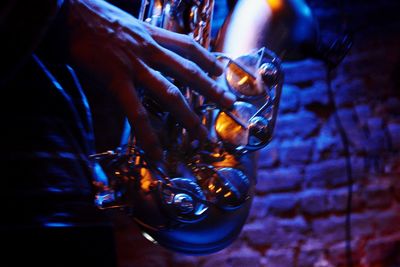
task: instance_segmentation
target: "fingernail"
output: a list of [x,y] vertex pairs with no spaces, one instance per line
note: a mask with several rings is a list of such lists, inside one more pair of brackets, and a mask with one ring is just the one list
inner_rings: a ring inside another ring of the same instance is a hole
[[226,108],[231,108],[236,101],[237,99],[235,95],[227,91],[225,91],[223,95],[222,102],[221,100],[222,105]]

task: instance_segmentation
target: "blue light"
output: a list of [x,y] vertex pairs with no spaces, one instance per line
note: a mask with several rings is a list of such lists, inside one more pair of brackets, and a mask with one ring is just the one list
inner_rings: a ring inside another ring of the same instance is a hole
[[44,223],[44,226],[47,227],[57,228],[64,227],[69,227],[74,226],[70,223],[66,223],[56,222],[47,222],[49,223]]

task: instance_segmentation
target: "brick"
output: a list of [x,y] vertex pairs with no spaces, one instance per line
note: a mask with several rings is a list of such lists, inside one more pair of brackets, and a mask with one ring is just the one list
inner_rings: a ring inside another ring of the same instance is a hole
[[313,267],[339,267],[335,265],[330,261],[328,260],[326,255],[324,254],[322,254],[314,264]]
[[253,199],[250,211],[249,217],[250,219],[254,219],[259,218],[257,219],[264,218],[267,214],[268,206],[267,202],[266,197],[255,196]]
[[[369,75],[375,70],[371,69],[371,64],[374,64],[374,68],[378,68],[380,73],[384,72],[384,68],[385,69],[389,68],[384,64],[384,61],[380,60],[374,60],[373,58],[379,59],[380,58],[385,57],[382,50],[380,49],[374,51],[369,51],[361,56],[356,54],[357,58],[356,56],[352,61],[343,64],[343,72],[347,74],[348,76],[353,77]],[[379,93],[378,90],[374,90],[374,92]],[[377,64],[377,63],[379,63],[379,68]]]
[[[386,262],[391,259],[397,259],[400,254],[400,234],[398,233],[393,235],[385,237],[378,238],[371,240],[367,243],[365,248],[366,254],[366,259],[369,264],[374,263],[381,263],[384,261]],[[386,265],[389,266],[399,266],[397,265]]]
[[258,158],[258,167],[259,169],[270,168],[276,166],[279,162],[279,144],[275,141],[276,139],[273,140],[273,141],[264,148],[260,150]]
[[370,208],[383,208],[387,207],[391,205],[393,200],[393,197],[391,189],[391,184],[387,183],[382,183],[380,184],[372,184],[367,186],[364,191],[364,195],[366,206]]
[[383,120],[380,118],[374,117],[367,120],[369,136],[368,135],[367,150],[366,148],[368,156],[372,156],[379,157],[381,153],[387,150],[389,141],[388,141],[385,133],[383,127]]
[[374,218],[376,214],[370,212],[358,213],[354,213],[354,211],[351,215],[351,230],[352,238],[371,236],[375,234],[374,222]]
[[[313,232],[317,238],[320,238],[324,243],[329,244],[336,243],[341,241],[345,241],[346,217],[344,216],[330,216],[330,217],[319,219],[315,219],[312,223]],[[367,236],[373,234],[373,219],[372,214],[356,214],[352,213],[351,216],[351,223],[352,237]]]
[[301,91],[300,96],[301,105],[306,107],[313,106],[326,107],[329,103],[327,92],[327,86],[325,81],[315,81],[312,86],[306,88]]
[[[364,152],[366,147],[368,146],[369,141],[366,134],[363,129],[359,124],[355,112],[351,109],[347,108],[345,109],[339,109],[338,114],[342,125],[346,134],[346,136],[349,142],[350,148],[354,149],[358,152]],[[338,130],[336,123],[334,125],[337,134],[339,134]],[[330,118],[334,121],[334,117]]]
[[398,123],[389,123],[387,127],[390,137],[392,149],[398,151],[400,150],[400,124]]
[[332,116],[325,120],[324,120],[320,127],[319,132],[320,134],[333,136],[337,134],[337,128]]
[[349,145],[349,149],[352,154],[365,154],[369,144],[369,141],[366,135],[366,133],[360,128],[355,126],[353,127],[349,127],[345,128],[345,131],[346,135]]
[[266,202],[268,209],[268,213],[275,214],[287,213],[294,212],[297,204],[298,202],[298,194],[294,193],[276,193],[266,198]]
[[[216,252],[211,255],[197,255],[193,256],[174,253],[175,258],[180,259],[183,257],[190,259],[194,259],[196,262],[196,267],[200,266],[205,267],[212,267],[216,266],[221,267],[244,266],[248,265],[240,265],[247,263],[254,264],[254,266],[259,266],[259,262],[261,262],[261,254],[250,247],[249,247],[243,242],[236,241],[226,248],[222,250]],[[175,260],[172,266],[175,266],[176,259]],[[182,264],[181,267],[187,267]]]
[[353,181],[356,182],[365,178],[366,174],[365,161],[362,157],[352,157],[351,156],[350,161],[352,172]]
[[299,253],[298,260],[298,267],[307,267],[314,266],[314,265],[318,260],[318,258],[324,253],[320,251],[302,251]]
[[312,222],[313,234],[323,242],[326,243],[334,243],[339,241],[343,241],[345,237],[345,221],[344,217],[331,216],[331,217],[321,219],[317,219]]
[[283,67],[285,74],[285,82],[291,84],[300,84],[311,81],[324,79],[326,75],[325,67],[321,61],[308,59],[302,61],[287,63],[284,64]]
[[316,215],[324,213],[330,211],[330,207],[328,201],[327,195],[327,191],[325,190],[321,190],[311,189],[313,190],[308,190],[301,193],[300,207],[300,211],[306,214],[311,215]]
[[400,231],[400,213],[399,209],[391,209],[383,212],[379,211],[378,210],[375,214],[374,221],[376,225],[376,229],[379,233],[384,234],[388,234],[399,233]]
[[294,251],[291,249],[271,249],[267,251],[265,258],[266,258],[265,262],[265,266],[272,267],[292,266],[296,266],[294,264]]
[[315,146],[318,152],[323,152],[330,151],[336,148],[338,143],[340,143],[340,139],[336,136],[329,135],[325,134],[320,134],[316,140],[316,142]]
[[173,259],[172,257],[173,265],[173,266],[180,267],[194,267],[198,266],[199,260],[201,260],[201,258],[194,256],[187,255],[181,254],[173,254]]
[[369,106],[366,104],[359,104],[354,107],[357,116],[357,120],[361,123],[359,124],[365,126],[368,124],[368,118],[370,118],[372,113],[370,106]]
[[302,163],[306,163],[310,161],[312,153],[313,143],[312,141],[303,141],[298,139],[294,139],[296,140],[282,142],[281,146],[280,147],[280,162],[284,164],[284,165],[293,166],[291,165]]
[[383,129],[380,130],[372,131],[368,139],[366,150],[368,156],[377,158],[381,158],[382,153],[384,153],[388,151],[389,145],[389,141]]
[[[305,178],[306,182],[310,185],[317,186],[336,186],[343,185],[348,183],[346,168],[345,164],[345,158],[342,159],[328,160],[308,165],[305,169]],[[362,179],[365,175],[364,170],[364,160],[357,157],[351,158],[352,170],[352,176],[354,180]]]
[[336,133],[336,135],[328,134],[325,132],[320,132],[319,136],[315,139],[315,144],[314,149],[313,158],[315,161],[324,160],[328,158],[332,158],[343,153],[343,146],[342,142],[340,138]]
[[279,234],[275,230],[277,224],[276,220],[272,219],[268,219],[264,220],[258,220],[254,222],[245,224],[242,230],[243,237],[247,239],[249,244],[252,246],[265,246],[274,244],[277,239],[281,238]]
[[[333,264],[333,266],[346,266],[347,264],[347,242],[340,242],[338,243],[333,245],[329,247],[329,253],[331,261]],[[352,259],[354,263],[357,263],[361,261],[363,255],[361,245],[359,241],[357,240],[353,240],[350,244],[351,253]]]
[[[345,211],[347,198],[346,175],[337,169],[345,170],[342,144],[329,107],[322,117],[314,106],[326,107],[325,65],[317,60],[305,60],[291,64],[284,64],[285,80],[278,119],[278,126],[284,127],[281,135],[277,126],[276,144],[269,144],[265,150],[260,151],[260,168],[273,170],[260,172],[262,179],[257,185],[257,192],[264,195],[256,197],[253,202],[248,228],[243,231],[241,243],[215,254],[193,258],[177,255],[175,260],[171,261],[168,253],[162,252],[163,258],[158,256],[158,251],[151,249],[137,266],[196,266],[203,267],[248,266],[317,267],[329,254],[329,262],[321,266],[345,266],[345,248],[344,235]],[[399,260],[394,264],[387,261],[394,254],[400,255],[399,211],[393,207],[399,203],[389,203],[390,195],[385,187],[374,183],[382,177],[374,177],[362,181],[364,156],[377,160],[386,165],[385,171],[393,180],[393,189],[400,202],[400,183],[395,184],[396,176],[400,171],[400,141],[399,101],[398,80],[399,39],[397,22],[390,25],[396,18],[398,9],[390,7],[400,1],[384,0],[378,5],[373,1],[346,1],[347,14],[351,14],[354,25],[364,25],[365,18],[370,18],[375,27],[359,32],[351,50],[342,63],[335,71],[334,87],[336,100],[340,107],[353,107],[343,119],[351,147],[351,154],[363,157],[356,159],[354,174],[356,183],[353,189],[352,233],[355,240],[359,237],[359,245],[352,242],[354,265],[369,267],[385,266],[389,267],[400,266]],[[313,192],[325,191],[328,202],[325,206],[332,209],[333,225],[325,226],[325,212],[307,216],[307,221],[299,220],[296,226],[290,218],[283,221],[268,214],[267,199],[275,216],[293,210],[293,202],[297,202],[295,209],[299,208],[299,197],[306,194],[307,185],[317,185],[323,188],[313,188]],[[336,0],[319,1],[311,0],[324,32],[333,30],[340,16]],[[305,154],[291,145],[289,140],[298,138],[315,143],[310,158],[301,158]],[[375,125],[374,119],[383,119],[385,125],[383,130]],[[303,109],[311,112],[314,117],[303,119]],[[244,244],[253,246],[249,251],[240,249]],[[387,144],[392,144],[393,154],[387,153]],[[314,233],[307,228],[309,221],[313,223]],[[262,257],[252,249],[266,252]],[[285,165],[293,170],[285,172]],[[311,159],[313,164],[305,167]],[[297,200],[291,202],[290,195]],[[317,242],[312,241],[317,236]]]
[[298,263],[297,267],[306,267],[315,266],[315,265],[319,260],[320,259],[324,257],[324,246],[321,242],[310,239],[300,248],[300,250],[298,256],[297,263]]
[[250,223],[246,224],[243,228],[243,235],[248,241],[251,246],[264,246],[283,247],[287,248],[292,247],[296,247],[298,243],[306,239],[306,234],[309,228],[303,218],[297,217],[293,219],[288,219],[278,220],[270,218],[266,220],[260,220]]
[[387,101],[384,101],[389,97],[393,95],[393,93],[398,89],[389,82],[387,78],[382,77],[382,81],[381,79],[382,84],[378,86],[380,86],[384,87],[381,92],[381,96],[377,95],[376,97],[375,104],[371,100],[371,104],[373,103],[374,107],[374,116],[388,119],[389,118],[395,118],[398,116],[394,115],[399,112],[397,111],[393,113],[389,110],[392,108],[387,105]]
[[303,180],[303,176],[302,176],[299,168],[295,167],[290,167],[286,168],[281,168],[268,171],[266,170],[260,170],[258,174],[258,181],[256,187],[256,191],[260,193],[274,192],[285,191],[292,191],[297,189],[301,184]]
[[336,80],[334,84],[334,88],[335,94],[334,93],[336,103],[338,107],[351,105],[351,106],[360,101],[360,99],[365,99],[367,95],[366,94],[366,85],[364,80],[359,78],[351,78],[353,79],[343,78],[345,79]]
[[376,117],[372,117],[374,118],[368,118],[367,120],[368,128],[369,132],[373,132],[382,130],[383,128],[383,122],[382,118]]
[[[216,267],[214,266],[223,267],[230,267],[228,260],[228,256],[224,254],[220,255],[215,255],[212,257],[210,257],[206,258],[205,262],[200,266],[205,267]],[[183,265],[182,267],[184,267]]]
[[242,248],[233,251],[229,253],[229,258],[228,256],[227,262],[231,267],[235,267],[252,266],[256,267],[261,266],[260,261],[261,261],[261,257],[260,253],[252,249],[246,247],[242,247]]
[[319,119],[315,115],[314,113],[307,111],[302,110],[295,114],[285,114],[278,116],[275,132],[275,136],[278,138],[292,138],[299,137],[303,138],[311,136],[319,127],[320,123]]
[[400,108],[399,110],[400,104],[400,100],[399,98],[391,97],[386,101],[385,105],[387,109],[387,114],[400,115]]
[[[345,188],[341,188],[332,190],[329,191],[329,206],[331,207],[332,211],[342,212],[346,212],[347,208],[348,193],[348,189],[346,186]],[[353,186],[352,191],[352,206],[351,204],[352,211],[360,210],[361,209],[365,206],[364,197],[360,194],[359,189],[355,186]]]
[[324,187],[330,184],[346,184],[346,170],[344,164],[344,158],[339,160],[330,160],[312,164],[308,165],[305,169],[305,179],[309,184],[313,185],[322,186]]
[[356,114],[352,108],[342,108],[337,111],[342,124],[345,128],[350,128],[354,126],[357,122],[357,118]]
[[260,258],[251,256],[247,256],[235,255],[237,256],[233,256],[227,260],[230,267],[235,267],[252,266],[256,267],[261,266],[260,262]]
[[[338,156],[343,155],[344,151],[344,144],[342,140],[341,133],[339,130],[337,122],[333,114],[321,125],[318,138],[326,139],[326,143],[324,147],[325,140],[321,140],[322,148],[328,148],[332,150],[328,151],[324,152],[330,152],[330,154]],[[344,129],[344,132],[347,138],[349,146],[348,147],[351,154],[366,154],[364,153],[355,153],[358,152],[365,152],[365,147],[368,143],[367,136],[362,127],[358,124],[356,120],[350,119],[348,117],[345,125],[343,120],[340,121]],[[352,111],[345,114],[351,116],[353,115]]]
[[166,253],[162,253],[160,250],[152,251],[154,252],[148,251],[143,251],[143,249],[141,249],[141,253],[135,253],[135,257],[130,258],[130,259],[125,258],[121,260],[120,259],[119,266],[126,267],[133,266],[154,267],[152,266],[168,267],[168,263],[167,260],[168,256]]
[[285,84],[282,89],[282,93],[280,101],[279,109],[281,113],[283,113],[294,112],[298,110],[299,106],[299,102],[300,90],[297,86],[286,84]]
[[302,216],[298,216],[293,218],[287,219],[282,219],[278,221],[278,226],[282,228],[284,231],[289,232],[295,232],[300,234],[304,234],[308,232],[310,230],[310,226],[308,224]]

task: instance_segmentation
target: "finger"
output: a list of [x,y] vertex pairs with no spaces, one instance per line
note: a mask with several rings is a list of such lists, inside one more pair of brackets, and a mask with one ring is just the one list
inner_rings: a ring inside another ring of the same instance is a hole
[[133,44],[137,43],[132,33],[124,35],[126,39],[123,45],[125,46],[125,52],[129,54],[132,61],[137,60],[137,55],[140,55],[140,58],[144,59],[147,64],[151,64],[151,66],[160,71],[179,80],[185,84],[193,88],[215,103],[225,108],[231,108],[236,99],[234,95],[226,90],[216,82],[209,77],[200,67],[191,61],[186,59],[179,55],[161,46],[154,42],[147,41],[143,41],[141,52],[136,50]]
[[115,94],[125,112],[137,139],[138,143],[140,146],[150,158],[157,161],[162,159],[162,150],[157,136],[151,126],[151,124],[146,110],[142,104],[130,79],[122,78],[114,78],[110,85],[110,88]]
[[155,41],[165,48],[171,50],[185,58],[186,58],[194,62],[198,65],[205,71],[211,75],[219,76],[223,73],[224,67],[222,63],[212,54],[206,49],[197,43],[193,38],[188,35],[181,34],[177,33],[153,26],[154,25],[145,24],[146,27]]
[[137,65],[136,68],[140,74],[138,81],[141,85],[145,87],[150,94],[171,113],[180,124],[189,131],[191,135],[203,141],[207,138],[207,130],[201,123],[200,119],[188,104],[186,100],[178,88],[158,72],[150,68],[141,61],[133,57],[132,61]]
[[225,89],[218,83],[212,79],[205,73],[203,72],[201,68],[194,63],[166,49],[161,47],[159,53],[149,59],[151,65],[156,69],[167,75],[175,78],[194,89],[213,102],[225,108],[231,108],[236,99],[236,97]]

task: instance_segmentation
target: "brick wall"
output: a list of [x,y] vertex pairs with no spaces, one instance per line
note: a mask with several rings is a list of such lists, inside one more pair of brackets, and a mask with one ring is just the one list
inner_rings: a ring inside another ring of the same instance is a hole
[[[121,220],[122,227],[116,232],[122,236],[120,245],[121,266],[199,266],[204,267],[247,266],[251,267],[264,266],[273,267],[346,266],[346,211],[349,183],[346,170],[345,148],[341,140],[339,131],[334,119],[334,110],[328,98],[325,66],[318,60],[307,59],[297,62],[285,63],[285,81],[274,141],[260,153],[256,195],[249,218],[238,240],[222,251],[211,255],[198,257],[176,254],[143,240],[135,227]],[[333,74],[332,84],[339,117],[349,141],[350,160],[353,180],[353,191],[351,221],[351,247],[354,266],[382,266],[389,267],[400,266],[400,74],[400,19],[396,18],[395,12],[400,10],[397,1],[354,1],[345,1],[342,9],[350,20],[349,25],[355,32],[354,46]],[[310,3],[324,34],[335,32],[342,16],[337,1],[314,1]]]

